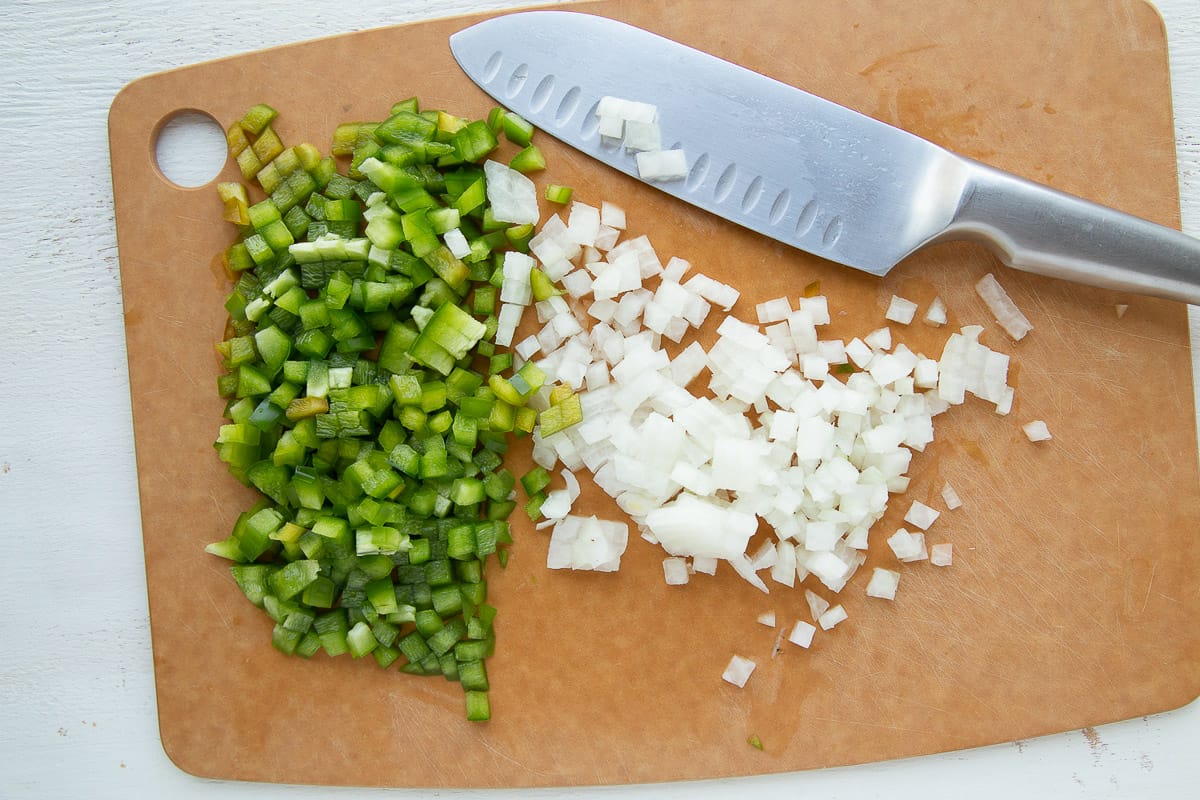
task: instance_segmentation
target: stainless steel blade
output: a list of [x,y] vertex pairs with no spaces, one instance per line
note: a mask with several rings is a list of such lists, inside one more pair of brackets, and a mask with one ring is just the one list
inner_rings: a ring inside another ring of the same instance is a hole
[[684,148],[690,165],[687,179],[653,184],[663,191],[768,236],[831,260],[881,276],[917,248],[938,240],[968,238],[983,241],[1011,266],[1066,279],[1200,303],[1200,242],[1175,231],[1024,180],[950,152],[922,138],[763,75],[638,28],[603,17],[572,11],[529,11],[493,18],[452,35],[449,46],[462,68],[483,90],[551,135],[636,178],[636,158],[620,144],[598,135],[597,103],[606,95],[656,104],[665,148]]
[[687,154],[690,171],[686,180],[654,183],[660,190],[798,248],[880,275],[947,222],[953,209],[923,209],[933,219],[924,223],[911,207],[912,197],[940,166],[942,150],[927,141],[754,72],[631,26],[588,14],[559,11],[533,11],[495,18],[455,34],[449,40],[453,54],[468,75],[494,98],[555,137],[636,178],[635,157],[620,144],[598,136],[597,102],[606,94],[656,104],[665,148],[680,145]]

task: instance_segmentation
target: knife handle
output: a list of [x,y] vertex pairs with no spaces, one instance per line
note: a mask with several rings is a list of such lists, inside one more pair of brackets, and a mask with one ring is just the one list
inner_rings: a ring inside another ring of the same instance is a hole
[[1021,178],[978,162],[963,158],[967,169],[958,206],[949,225],[937,239],[975,239],[991,247],[1003,262],[1017,269],[1066,280],[1160,297],[1200,305],[1200,240],[1177,231]]

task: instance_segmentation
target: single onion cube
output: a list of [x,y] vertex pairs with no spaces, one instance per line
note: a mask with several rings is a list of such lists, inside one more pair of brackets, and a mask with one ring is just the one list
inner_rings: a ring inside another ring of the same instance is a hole
[[935,297],[928,308],[924,317],[924,321],[929,324],[936,327],[946,324],[948,320],[947,309],[944,301],[939,297]]
[[446,246],[455,257],[461,259],[471,254],[471,247],[462,231],[458,228],[453,228],[445,233],[443,237]]
[[684,585],[688,583],[689,579],[689,574],[686,559],[679,557],[667,557],[662,563],[666,585]]
[[938,566],[949,566],[952,562],[952,543],[940,543],[932,546],[930,552],[930,560],[933,565]]
[[903,560],[919,555],[923,544],[904,528],[899,528],[892,536],[887,539],[887,543],[897,558]]
[[711,575],[715,575],[718,559],[707,557],[694,557],[692,560],[692,568],[694,572]]
[[914,501],[907,512],[904,517],[904,521],[909,523],[923,530],[927,530],[930,526],[939,516],[940,512],[918,501]]
[[1032,442],[1043,441],[1053,439],[1045,422],[1041,420],[1034,420],[1021,426],[1027,438]]
[[659,150],[661,151],[641,152],[636,153],[636,160],[639,176],[644,180],[670,181],[683,179],[687,176],[688,170],[685,152],[681,150]]
[[848,616],[841,604],[831,607],[828,611],[827,611],[818,619],[818,623],[823,630],[829,630],[848,618]]
[[942,497],[948,509],[953,510],[958,508],[963,505],[961,498],[953,487],[947,482],[941,490]]
[[802,620],[798,620],[787,638],[790,642],[804,648],[809,648],[813,639],[816,630],[815,626]]
[[756,663],[751,660],[735,654],[731,659],[721,677],[727,682],[739,688],[743,688],[756,667]]
[[658,151],[662,149],[661,131],[657,122],[642,122],[634,120],[626,121],[624,144],[627,151]]
[[537,191],[533,182],[523,174],[496,161],[488,160],[484,165],[487,198],[491,206],[494,218],[498,221],[519,224],[531,223],[535,224],[540,220]]
[[866,594],[871,597],[894,600],[900,577],[898,572],[880,568],[875,568],[866,589]]
[[601,221],[602,225],[619,230],[623,230],[626,226],[626,214],[623,208],[607,201],[602,201],[601,208]]
[[903,325],[907,325],[911,323],[915,315],[917,308],[917,304],[899,296],[893,295],[891,299],[889,307],[886,313],[885,318]]
[[772,628],[776,627],[776,615],[773,610],[759,614],[757,618],[757,622],[765,626]]
[[989,308],[999,324],[1013,340],[1019,341],[1032,329],[1032,325],[992,274],[988,272],[976,285],[976,291]]
[[885,327],[875,330],[864,337],[864,342],[873,349],[878,350],[891,350],[892,342],[891,332],[889,328]]

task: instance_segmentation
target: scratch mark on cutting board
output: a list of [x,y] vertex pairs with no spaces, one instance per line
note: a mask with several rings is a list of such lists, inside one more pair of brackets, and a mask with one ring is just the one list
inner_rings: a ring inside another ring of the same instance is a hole
[[877,59],[865,67],[859,70],[858,74],[861,76],[867,76],[880,69],[888,66],[910,55],[937,47],[936,43],[924,44],[885,55]]
[[815,715],[809,718],[824,722],[831,722],[841,724],[847,724],[880,729],[910,733],[924,734],[929,735],[931,731],[924,729],[914,728],[881,722],[858,720],[842,718],[834,718]]

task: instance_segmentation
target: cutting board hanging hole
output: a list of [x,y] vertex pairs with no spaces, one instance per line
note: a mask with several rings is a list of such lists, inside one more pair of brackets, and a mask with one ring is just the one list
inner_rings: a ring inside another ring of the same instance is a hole
[[227,155],[226,137],[223,130],[213,117],[203,112],[189,110],[174,113],[160,126],[154,144],[155,161],[161,173],[172,183],[183,188],[191,188],[203,186],[215,180],[224,165]]

